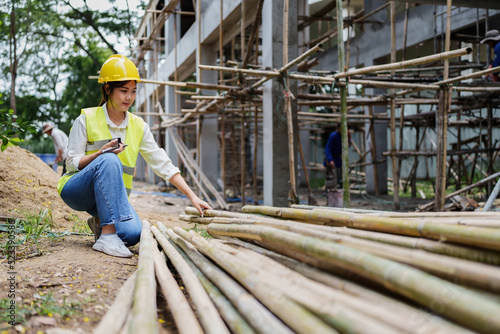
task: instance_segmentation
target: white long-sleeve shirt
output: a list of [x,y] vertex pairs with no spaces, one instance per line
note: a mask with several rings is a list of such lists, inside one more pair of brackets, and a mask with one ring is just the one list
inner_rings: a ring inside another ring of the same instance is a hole
[[63,162],[65,158],[66,160],[68,149],[68,136],[62,131],[56,128],[53,128],[51,132],[51,136],[52,136],[56,154],[59,155],[59,151],[62,151],[62,155],[61,157]]
[[[143,138],[139,147],[139,151],[147,163],[158,176],[168,181],[176,174],[181,172],[172,162],[164,150],[159,147],[154,138],[147,123],[144,121],[144,131]],[[66,162],[67,172],[79,171],[79,165],[80,159],[84,156],[86,145],[88,140],[86,126],[86,119],[85,113],[76,118],[69,136],[68,155]],[[108,114],[106,104],[101,107],[105,111],[106,122],[112,138],[121,138],[122,143],[127,144],[125,141],[128,122],[129,122],[129,116],[127,111],[125,120],[118,126],[111,121]]]

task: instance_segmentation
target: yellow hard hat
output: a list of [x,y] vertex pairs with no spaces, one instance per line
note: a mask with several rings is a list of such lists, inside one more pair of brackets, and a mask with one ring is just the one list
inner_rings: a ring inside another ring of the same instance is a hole
[[140,83],[140,77],[137,68],[133,62],[123,55],[116,54],[109,57],[104,63],[101,68],[100,73],[98,80],[99,83],[106,83],[112,81],[127,81],[134,80]]

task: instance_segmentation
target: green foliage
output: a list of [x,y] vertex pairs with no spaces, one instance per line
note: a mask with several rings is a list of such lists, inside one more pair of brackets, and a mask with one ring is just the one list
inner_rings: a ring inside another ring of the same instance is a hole
[[[0,108],[0,129],[1,151],[3,151],[10,145],[19,145],[24,139],[29,132],[35,133],[36,131],[29,121],[24,121],[16,115],[14,114],[13,110],[9,109],[4,109]],[[4,102],[0,101],[0,105]]]
[[[64,296],[62,300],[58,301],[53,297],[52,292],[48,291],[47,293],[35,293],[32,301],[26,300],[21,304],[17,304],[16,315],[16,322],[25,323],[29,317],[37,315],[51,317],[57,314],[60,315],[63,320],[67,320],[75,315],[79,314],[83,311],[82,304],[91,301],[89,300],[83,302],[75,301],[68,302]],[[0,309],[6,309],[10,304],[10,299],[4,298],[6,299],[0,299]],[[5,312],[0,315],[0,322],[6,322],[10,321]]]
[[82,220],[78,218],[79,217],[74,214],[70,214],[68,218],[70,221],[74,221],[73,227],[72,228],[72,232],[74,232],[80,234],[93,234],[93,233],[85,220]]
[[[15,220],[14,227],[16,235],[14,248],[15,246],[17,248],[19,253],[22,253],[23,249],[27,249],[34,245],[37,247],[38,253],[40,250],[38,241],[41,236],[50,234],[54,225],[51,211],[48,208],[36,214],[29,212],[22,212],[24,218],[19,218]],[[9,250],[9,246],[6,239],[4,243],[1,245],[2,253],[7,254]],[[0,224],[0,231],[4,232],[8,231],[9,221],[8,223]]]
[[188,228],[184,229],[188,232],[190,231],[194,231],[199,234],[206,239],[210,239],[212,238],[211,236],[205,228],[201,229],[198,228],[198,224],[194,224],[194,227],[192,228]]
[[[68,1],[46,0],[9,0],[0,2],[0,33],[6,38],[0,39],[0,68],[5,79],[11,81],[15,78],[15,110],[19,117],[25,121],[35,122],[39,128],[43,122],[50,121],[56,124],[62,131],[69,133],[71,123],[80,113],[82,108],[96,106],[100,101],[100,84],[95,80],[87,77],[97,75],[101,65],[109,55],[117,52],[116,41],[124,37],[132,38],[138,23],[136,8],[122,9],[117,5],[110,5],[108,10],[101,11],[90,8],[90,2],[85,2],[79,7]],[[17,59],[17,72],[11,73],[11,59]],[[32,138],[36,141],[42,138],[41,133],[33,133]],[[15,31],[15,39],[9,39],[12,27]],[[9,45],[9,40],[17,45],[16,52]],[[128,48],[134,47],[129,43],[123,47]],[[7,88],[1,88],[5,93]]]

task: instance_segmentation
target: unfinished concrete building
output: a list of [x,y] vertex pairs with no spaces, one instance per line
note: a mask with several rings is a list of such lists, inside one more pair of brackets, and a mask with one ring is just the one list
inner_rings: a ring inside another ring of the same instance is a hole
[[[402,1],[367,0],[277,1],[265,0],[173,1],[151,0],[136,35],[137,45],[133,55],[145,81],[139,86],[136,103],[136,113],[144,117],[175,164],[182,166],[190,182],[216,206],[224,207],[226,198],[237,196],[244,202],[255,201],[260,193],[266,205],[285,206],[297,201],[297,190],[300,185],[309,187],[322,177],[324,138],[332,125],[339,124],[352,133],[352,145],[343,154],[349,182],[344,182],[344,205],[348,205],[350,191],[374,195],[386,194],[389,187],[394,193],[395,210],[399,208],[399,192],[411,188],[412,196],[418,196],[417,179],[433,180],[436,196],[434,208],[443,209],[446,185],[455,185],[457,190],[493,175],[498,168],[495,163],[500,146],[498,110],[500,85],[482,79],[492,57],[491,47],[478,43],[489,29],[500,29],[500,2],[490,0],[414,0]],[[150,182],[159,181],[142,160],[137,166],[136,178]],[[491,191],[491,179],[486,188]]]

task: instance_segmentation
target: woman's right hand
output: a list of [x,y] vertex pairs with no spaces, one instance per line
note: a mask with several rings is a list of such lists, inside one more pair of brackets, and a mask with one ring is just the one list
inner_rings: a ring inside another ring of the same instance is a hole
[[114,139],[104,145],[99,151],[100,154],[107,153],[113,153],[118,154],[122,152],[125,148],[125,146],[121,143],[119,143],[119,147],[110,151],[106,152],[103,151],[107,151],[105,150],[116,147],[116,145],[118,141],[118,139]]

